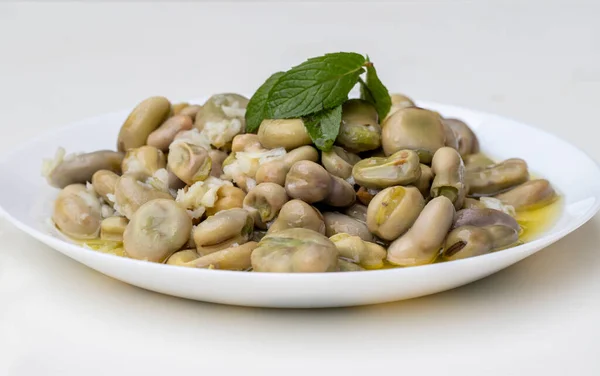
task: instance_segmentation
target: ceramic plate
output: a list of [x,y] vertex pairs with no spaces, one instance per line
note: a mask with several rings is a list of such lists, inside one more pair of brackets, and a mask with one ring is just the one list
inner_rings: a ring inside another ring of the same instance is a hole
[[[596,214],[600,206],[600,170],[597,164],[581,150],[548,133],[506,118],[458,107],[427,102],[418,102],[421,106],[439,111],[443,116],[463,119],[473,128],[479,137],[483,152],[498,160],[514,157],[526,159],[532,173],[548,178],[563,197],[564,208],[553,226],[535,240],[526,244],[491,254],[450,262],[416,267],[352,273],[292,274],[251,273],[185,268],[134,260],[92,251],[64,241],[48,225],[53,200],[59,191],[47,185],[40,172],[42,159],[52,157],[59,146],[66,148],[67,152],[91,151],[99,149],[114,149],[119,128],[128,114],[128,110],[104,115],[79,122],[38,138],[0,158],[0,175],[5,183],[0,188],[0,207],[8,219],[19,228],[50,247],[79,262],[106,275],[142,288],[179,297],[226,304],[266,307],[333,307],[372,304],[412,298],[444,291],[475,281],[505,268],[548,246],[578,228]],[[203,103],[200,99],[191,103]]]

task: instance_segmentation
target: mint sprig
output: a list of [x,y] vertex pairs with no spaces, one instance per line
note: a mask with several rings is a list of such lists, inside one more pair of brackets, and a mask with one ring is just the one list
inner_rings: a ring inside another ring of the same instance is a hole
[[[362,82],[361,97],[374,104],[381,119],[385,117],[391,106],[391,100],[385,87],[378,78],[372,62],[368,58],[356,53],[339,52],[309,59],[285,72],[275,73],[259,88],[249,101],[246,111],[246,132],[255,132],[259,127],[263,119],[304,118],[305,125],[315,145],[322,150],[329,150],[337,137],[341,121],[341,106],[348,98],[349,93],[359,80]],[[367,72],[366,83],[359,76],[365,72],[365,67]]]
[[324,151],[329,151],[332,147],[334,142],[338,135],[342,116],[342,106],[340,105],[331,109],[323,110],[317,113],[304,118],[304,123],[310,137],[317,148]]
[[292,118],[305,116],[340,105],[346,100],[349,92],[355,86],[359,76],[364,72],[363,65],[367,62],[364,56],[354,53],[339,52],[325,55],[321,57],[312,58],[301,64],[292,68],[279,78],[269,94],[267,115],[273,118]]

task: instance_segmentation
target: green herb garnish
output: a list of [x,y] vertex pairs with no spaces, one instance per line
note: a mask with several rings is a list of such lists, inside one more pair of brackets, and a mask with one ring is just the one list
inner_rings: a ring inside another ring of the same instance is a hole
[[266,118],[268,118],[266,112],[269,93],[277,81],[285,72],[277,72],[268,78],[259,88],[252,97],[247,106],[245,117],[246,121],[246,131],[251,132],[256,132],[259,127],[261,122]]
[[321,150],[330,150],[339,132],[342,113],[342,106],[340,105],[331,109],[324,110],[315,114],[305,117],[304,120],[305,126],[315,146]]
[[367,67],[366,82],[360,79],[361,87],[361,98],[370,102],[374,105],[378,113],[381,122],[389,112],[391,108],[391,99],[387,89],[380,80],[372,63],[370,63],[367,55]]
[[[330,150],[337,137],[341,121],[341,105],[346,101],[351,90],[361,80],[361,97],[374,104],[382,120],[389,111],[391,103],[388,91],[378,78],[372,62],[368,58],[356,53],[339,52],[309,59],[305,62],[286,71],[273,74],[255,93],[248,104],[246,112],[246,131],[255,133],[264,119],[303,118],[309,134],[315,145],[322,150]],[[359,77],[366,71],[366,82]]]

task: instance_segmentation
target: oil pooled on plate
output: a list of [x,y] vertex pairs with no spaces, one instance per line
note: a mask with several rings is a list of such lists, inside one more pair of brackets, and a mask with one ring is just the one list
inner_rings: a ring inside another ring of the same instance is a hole
[[563,205],[563,201],[559,196],[550,203],[540,207],[519,211],[516,214],[516,219],[522,229],[519,239],[523,242],[529,242],[537,238],[552,227],[559,216]]

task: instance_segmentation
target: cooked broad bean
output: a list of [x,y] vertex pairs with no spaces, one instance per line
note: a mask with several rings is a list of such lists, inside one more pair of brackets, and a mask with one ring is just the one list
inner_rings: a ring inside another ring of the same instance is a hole
[[379,269],[384,266],[383,261],[387,255],[385,248],[375,243],[365,241],[357,236],[344,233],[339,233],[330,237],[330,239],[335,245],[338,250],[340,256],[366,269]]
[[262,229],[267,229],[267,223],[275,218],[283,206],[289,199],[285,189],[276,183],[260,183],[254,188],[248,192],[243,202],[243,208],[248,211],[253,218],[255,226],[256,226]]
[[192,225],[191,219],[183,209],[173,200],[158,199],[147,202],[138,209],[132,217],[123,234],[123,243],[125,251],[132,258],[157,262],[163,262],[173,253],[185,245],[189,238]]
[[417,188],[426,199],[430,197],[430,192],[432,183],[434,176],[432,169],[428,166],[424,164],[420,164],[421,174],[418,180],[412,184]]
[[306,129],[302,119],[265,119],[260,125],[258,132],[258,138],[260,142],[265,148],[272,149],[282,147],[289,151],[305,145],[312,145],[312,141]]
[[171,112],[172,116],[178,115],[183,109],[189,106],[189,103],[185,102],[178,102],[180,103],[175,103],[171,105]]
[[509,159],[497,164],[483,168],[467,170],[465,175],[467,185],[469,189],[469,195],[474,197],[485,196],[493,196],[525,182],[529,179],[528,167],[523,159]]
[[179,132],[192,129],[193,121],[191,117],[186,115],[176,115],[169,118],[156,129],[150,133],[147,139],[147,145],[152,146],[164,152],[169,152],[169,145],[174,141],[175,137]]
[[264,149],[263,145],[260,142],[258,135],[254,134],[238,134],[233,138],[232,143],[231,152],[246,152],[259,151]]
[[102,170],[107,170],[116,173],[121,173],[121,163],[124,157],[124,153],[107,150],[102,150],[89,153],[70,155],[63,159],[64,153],[64,149],[60,149],[57,153],[57,160],[45,162],[48,167],[44,173],[49,184],[56,188],[64,188],[69,185],[74,184],[84,184],[91,181],[95,172]]
[[340,272],[349,272],[360,271],[364,271],[365,269],[358,265],[340,258],[341,259],[338,259],[337,271]]
[[101,213],[101,205],[94,193],[90,192],[84,184],[71,184],[62,189],[59,194],[54,203],[54,208],[52,216],[52,220],[58,229],[66,235],[76,239],[93,239],[98,237],[102,218]]
[[315,231],[303,228],[292,228],[267,234],[258,244],[251,255],[251,262],[254,272],[293,272],[297,273],[324,272],[332,272],[337,270],[338,260],[338,251],[334,243],[323,235]]
[[202,106],[194,104],[195,105],[189,105],[181,109],[181,111],[175,115],[180,114],[178,115],[189,116],[194,121],[198,113],[202,110]]
[[222,250],[207,254],[189,262],[188,262],[186,266],[192,266],[198,268],[208,268],[226,270],[245,270],[251,267],[251,254],[258,245],[258,243],[254,241],[249,241],[240,245],[235,245]]
[[257,169],[255,177],[257,183],[270,182],[284,186],[286,176],[293,164],[302,161],[318,162],[319,154],[315,148],[311,146],[302,146],[289,152],[281,158],[264,163]]
[[518,243],[519,233],[512,228],[507,226],[497,225],[493,226],[486,227],[491,236],[493,240],[493,249],[496,250],[501,249]]
[[208,155],[211,160],[211,166],[210,175],[219,179],[223,173],[223,169],[222,167],[223,163],[228,156],[225,152],[215,149],[211,149],[208,153]]
[[369,102],[359,99],[350,99],[343,104],[342,111],[342,120],[339,132],[335,142],[346,150],[356,153],[377,149],[381,144],[381,128],[378,122],[378,115],[374,106]]
[[507,214],[498,210],[487,208],[474,208],[470,209],[464,209],[457,212],[452,226],[453,230],[448,235],[442,256],[446,260],[453,260],[485,254],[504,247],[515,244],[519,238],[520,226],[514,218]]
[[520,227],[516,220],[511,216],[501,211],[488,208],[473,208],[469,209],[465,209],[457,211],[452,228],[462,227],[467,225],[481,227],[499,225],[510,227],[516,231],[520,231]]
[[450,200],[444,196],[440,196],[431,200],[424,208],[411,228],[404,234],[390,244],[387,259],[390,263],[400,266],[412,266],[432,263],[437,257],[446,236],[451,226],[455,212],[454,206]]
[[473,226],[464,226],[452,230],[447,236],[442,254],[442,259],[449,260],[458,259],[476,256],[491,252],[493,243],[490,233],[484,228]]
[[285,183],[285,188],[287,193],[291,198],[300,199],[308,203],[313,203],[322,201],[327,198],[331,191],[332,181],[330,174],[320,165],[314,162],[308,161],[300,161],[293,164],[286,176]]
[[135,212],[145,203],[157,199],[168,199],[173,200],[173,197],[168,193],[157,189],[139,180],[137,176],[133,175],[125,174],[118,179],[115,188],[114,198],[115,208],[126,217],[131,220]]
[[325,235],[326,230],[323,216],[317,209],[303,201],[296,199],[292,199],[283,205],[277,217],[268,229],[268,233],[272,233],[291,228],[303,228],[312,230]]
[[442,254],[443,260],[454,260],[477,256],[489,253],[493,251],[516,243],[518,239],[518,232],[507,226],[497,225],[482,227],[466,225],[454,229],[448,234]]
[[367,211],[367,224],[369,231],[385,240],[391,241],[397,239],[400,235],[404,233],[415,223],[425,204],[423,197],[417,188],[413,187],[406,187],[396,186],[387,188],[378,193],[369,204]]
[[384,122],[382,133],[382,144],[385,154],[389,156],[401,150],[413,150],[419,155],[421,163],[429,164],[437,150],[445,145],[446,139],[441,117],[437,113],[417,107],[408,107],[398,111]]
[[345,214],[351,217],[364,223],[366,223],[367,219],[367,213],[368,209],[367,206],[359,203],[356,203],[351,206],[345,210],[344,214]]
[[209,216],[213,215],[221,211],[237,208],[242,208],[243,204],[246,194],[242,189],[233,186],[223,185],[218,189],[217,194],[217,198],[215,202],[214,206],[206,208],[206,215]]
[[319,154],[317,150],[312,146],[302,146],[289,152],[281,158],[285,164],[291,168],[296,162],[302,161],[306,161],[317,162],[319,159]]
[[451,200],[457,210],[461,208],[466,194],[464,165],[459,153],[456,150],[449,147],[441,147],[434,155],[432,162],[432,171],[435,176],[430,191],[431,197],[446,196]]
[[117,146],[118,150],[123,152],[133,148],[138,148],[145,145],[149,135],[161,125],[169,116],[171,112],[171,104],[165,97],[152,97],[143,101],[135,107],[123,124],[118,135]]
[[329,193],[324,202],[329,205],[335,207],[347,207],[353,204],[356,200],[356,194],[352,185],[345,180],[339,177],[331,175],[331,188]]
[[532,180],[515,187],[506,192],[493,196],[500,200],[503,204],[512,206],[516,210],[522,210],[546,204],[551,201],[556,197],[556,193],[548,180],[542,179],[535,179],[537,180]]
[[346,151],[342,148],[335,145],[330,151],[323,151],[321,155],[321,163],[329,173],[343,179],[351,178],[353,166],[362,159],[357,155]]
[[450,118],[446,118],[442,121],[452,129],[456,137],[458,145],[458,150],[462,157],[470,154],[479,153],[479,143],[477,138],[475,134],[466,123],[458,119]]
[[202,246],[202,247],[199,251],[197,248],[197,252],[202,256],[208,255],[217,252],[233,247],[247,243],[250,240],[248,236],[242,235],[238,235],[220,243],[213,245]]
[[109,170],[98,170],[92,177],[91,181],[94,189],[96,193],[102,197],[106,202],[110,202],[109,195],[114,195],[116,184],[120,176]]
[[327,212],[323,214],[325,226],[325,234],[329,237],[341,233],[357,236],[366,241],[373,241],[373,237],[365,223],[344,214],[336,212]]
[[459,148],[458,139],[456,134],[447,122],[442,121],[442,124],[444,128],[445,138],[445,145],[446,147],[450,147],[456,150]]
[[484,203],[477,199],[467,197],[464,201],[462,209],[485,208],[487,207]]
[[373,157],[362,160],[355,164],[352,170],[352,174],[356,183],[367,188],[386,188],[391,186],[411,184],[419,179],[421,172],[418,154],[411,150],[401,150],[385,158]]
[[399,110],[409,107],[414,107],[415,105],[414,101],[409,97],[402,94],[390,94],[391,102],[391,106],[390,110],[385,119],[386,120]]
[[494,164],[494,161],[485,155],[481,153],[477,153],[473,154],[469,154],[462,157],[465,165],[466,170],[473,170],[483,168],[485,168]]
[[172,189],[178,190],[183,188],[186,187],[186,183],[184,182],[175,175],[170,169],[167,164],[167,167],[166,169],[168,174],[168,187]]
[[198,254],[205,255],[220,250],[228,248],[235,243],[242,244],[248,241],[253,231],[254,223],[251,215],[245,210],[236,208],[218,212],[214,215],[209,217],[195,227],[193,235]]
[[168,164],[169,170],[173,172],[177,177],[188,185],[192,185],[196,182],[206,180],[207,177],[211,175],[212,161],[207,151],[202,147],[192,144],[184,142],[180,142],[171,146],[168,158]]
[[290,168],[286,164],[283,160],[274,160],[261,165],[257,170],[255,177],[257,183],[269,182],[284,186],[285,182],[286,176]]

